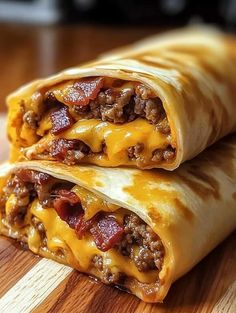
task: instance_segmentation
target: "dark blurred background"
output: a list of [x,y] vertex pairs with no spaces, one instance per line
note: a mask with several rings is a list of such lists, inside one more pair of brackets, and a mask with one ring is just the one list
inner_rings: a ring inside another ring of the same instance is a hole
[[189,0],[63,0],[0,0],[0,20],[8,20],[32,23],[51,24],[60,22],[69,23],[74,23],[95,22],[105,24],[143,24],[147,25],[172,26],[182,25],[191,22],[200,22],[213,23],[221,26],[229,30],[235,29],[236,25],[236,0],[218,0],[212,1],[207,0],[203,1]]

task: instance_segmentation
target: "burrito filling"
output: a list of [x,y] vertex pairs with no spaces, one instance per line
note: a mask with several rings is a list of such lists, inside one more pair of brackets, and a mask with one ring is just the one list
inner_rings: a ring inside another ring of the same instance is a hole
[[169,123],[161,99],[149,88],[140,83],[101,77],[90,77],[74,81],[68,81],[36,92],[30,97],[20,101],[20,111],[11,122],[16,128],[16,138],[10,133],[10,137],[14,143],[24,148],[23,152],[28,159],[38,159],[57,160],[70,165],[82,162],[91,162],[101,166],[135,165],[143,168],[157,164],[172,162],[175,157],[175,145],[172,141]]
[[126,209],[110,203],[91,192],[79,186],[66,181],[57,179],[47,174],[31,170],[19,169],[8,180],[3,190],[3,194],[0,199],[0,229],[3,234],[14,238],[23,243],[33,252],[69,265],[81,271],[99,278],[105,283],[118,285],[131,290],[137,288],[138,284],[142,284],[147,293],[151,294],[156,292],[159,287],[159,273],[162,269],[164,250],[161,240],[154,232],[140,217]]

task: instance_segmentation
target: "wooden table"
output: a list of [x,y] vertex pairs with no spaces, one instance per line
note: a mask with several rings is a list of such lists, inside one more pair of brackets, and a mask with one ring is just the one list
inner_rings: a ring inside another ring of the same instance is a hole
[[[28,251],[23,251],[12,241],[4,238],[0,238],[0,297],[0,313],[37,312],[73,312],[88,313],[128,312],[137,313],[141,312],[150,313],[207,313],[212,312],[219,313],[223,312],[232,313],[236,312],[236,234],[234,233],[212,252],[189,273],[175,283],[172,287],[164,303],[153,305],[147,304],[130,295],[109,286],[105,286],[92,280],[92,279],[69,268],[35,256]],[[0,25],[0,66],[1,70],[0,83],[0,112],[5,113],[4,100],[7,94],[20,85],[35,78],[48,75],[65,68],[93,58],[98,54],[108,49],[129,43],[150,34],[156,33],[158,30],[154,28],[123,28],[103,26],[32,27]],[[7,152],[2,120],[0,120],[0,156],[1,160],[6,156]]]

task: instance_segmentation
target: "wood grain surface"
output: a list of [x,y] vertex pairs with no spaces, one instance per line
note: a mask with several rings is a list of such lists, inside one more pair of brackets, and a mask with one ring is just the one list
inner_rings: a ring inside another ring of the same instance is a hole
[[[236,233],[234,233],[221,244],[191,271],[172,286],[168,295],[163,304],[146,304],[135,297],[112,287],[101,284],[88,277],[60,264],[36,256],[29,251],[24,251],[12,240],[2,237],[0,239],[0,313],[23,313],[32,312],[36,313],[57,312],[106,313],[110,312],[153,313],[236,313]],[[98,26],[36,27],[29,27],[17,25],[0,25],[0,65],[1,69],[0,82],[0,112],[6,112],[4,101],[7,94],[20,85],[34,78],[47,75],[64,68],[91,59],[99,53],[122,44],[126,44],[161,30],[153,28],[126,28]],[[0,161],[6,159],[8,152],[4,125],[5,115],[0,115]]]

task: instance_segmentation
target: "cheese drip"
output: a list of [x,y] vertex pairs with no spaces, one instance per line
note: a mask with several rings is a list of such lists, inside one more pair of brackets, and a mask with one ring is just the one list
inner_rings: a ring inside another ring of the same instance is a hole
[[[118,166],[123,164],[130,165],[135,161],[129,159],[127,149],[136,145],[141,142],[145,146],[139,154],[143,164],[150,163],[150,159],[152,158],[152,152],[157,149],[165,149],[171,144],[171,137],[156,130],[155,126],[149,123],[146,119],[139,118],[131,122],[119,125],[108,122],[104,122],[94,119],[83,119],[78,121],[69,129],[57,136],[53,136],[51,133],[45,134],[50,128],[50,120],[49,116],[46,116],[41,122],[37,133],[44,137],[35,145],[25,150],[26,156],[29,158],[40,158],[40,152],[45,159],[44,151],[50,144],[52,140],[60,138],[71,140],[75,139],[82,141],[89,146],[93,154],[86,156],[83,160],[84,162],[91,161],[96,164],[102,166]],[[105,154],[102,150],[104,143],[106,147]]]
[[[4,234],[8,233],[11,236],[23,242],[27,242],[28,246],[31,251],[44,257],[50,258],[71,266],[81,271],[95,276],[103,280],[103,272],[99,269],[95,267],[93,262],[94,256],[101,256],[103,261],[103,266],[113,274],[123,273],[130,278],[134,278],[138,281],[150,284],[159,281],[159,272],[157,269],[144,272],[139,271],[134,262],[130,257],[122,255],[116,247],[104,252],[98,249],[90,232],[85,233],[82,239],[78,238],[74,229],[70,228],[68,224],[60,218],[54,208],[43,207],[37,198],[28,206],[27,212],[21,224],[9,224],[8,218],[14,210],[17,200],[16,194],[11,194],[6,201],[4,214],[0,214],[0,225],[2,229],[5,229]],[[129,210],[122,208],[117,205],[111,203],[88,190],[80,186],[76,185],[70,190],[78,195],[84,209],[85,219],[90,219],[100,211],[106,212],[117,220],[121,225],[126,215],[130,214]],[[42,223],[43,227],[37,227],[38,223]]]
[[[90,273],[94,272],[92,268],[92,260],[95,255],[99,255],[103,257],[103,261],[104,265],[108,266],[112,272],[119,272],[124,273],[129,277],[134,277],[139,281],[145,283],[154,283],[158,278],[158,271],[154,270],[147,272],[140,272],[130,258],[122,255],[114,249],[111,249],[105,252],[100,251],[96,246],[92,238],[89,234],[85,235],[83,239],[79,240],[74,230],[69,227],[67,223],[60,219],[55,210],[51,208],[43,208],[36,199],[30,207],[31,214],[37,217],[43,224],[46,230],[47,242],[47,247],[51,252],[55,253],[59,250],[63,250],[65,254],[69,251],[72,253],[74,259],[72,264],[77,264],[77,269],[83,272]],[[40,236],[37,231],[31,226],[28,232],[28,241],[29,249],[35,253],[39,253],[46,256],[49,255],[42,250],[40,252],[41,242]],[[121,214],[125,214],[121,211],[112,214],[118,214],[122,218]]]

